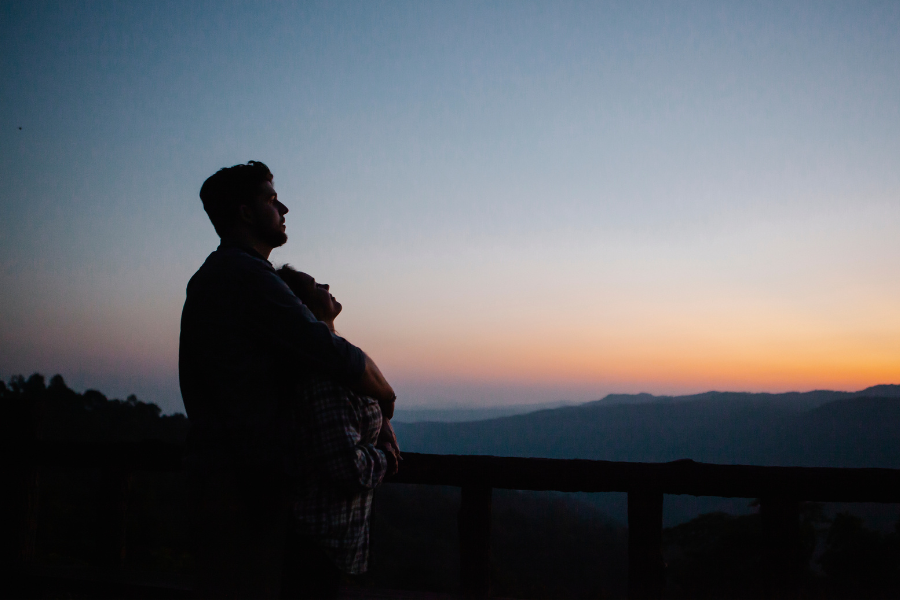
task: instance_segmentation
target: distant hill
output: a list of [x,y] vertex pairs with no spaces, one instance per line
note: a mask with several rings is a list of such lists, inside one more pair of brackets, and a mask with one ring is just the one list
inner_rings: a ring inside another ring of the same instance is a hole
[[638,395],[611,395],[601,400],[577,406],[559,408],[477,422],[455,423],[398,423],[396,428],[404,449],[419,452],[572,458],[626,461],[666,461],[688,458],[700,461],[733,464],[868,467],[900,468],[900,385],[882,385],[855,392],[816,391],[804,393],[768,394],[716,392],[677,397]]
[[706,399],[730,401],[765,402],[775,402],[798,409],[811,409],[832,401],[863,396],[894,397],[900,397],[900,385],[876,385],[857,392],[846,392],[822,390],[816,390],[808,392],[792,392],[776,394],[769,393],[723,392],[712,391],[699,394],[676,396],[658,396],[646,393],[632,394],[610,394],[600,400],[588,403],[605,405],[626,404],[643,404],[688,402]]
[[900,399],[896,394],[896,386],[892,386],[894,395],[876,396],[877,392],[832,402],[779,423],[771,441],[774,445],[769,450],[770,459],[776,462],[779,457],[799,465],[846,467],[900,467]]
[[397,408],[392,419],[393,423],[408,422],[464,422],[486,420],[495,418],[529,413],[550,408],[558,408],[566,404],[557,402],[546,404],[516,405],[481,407],[429,408]]

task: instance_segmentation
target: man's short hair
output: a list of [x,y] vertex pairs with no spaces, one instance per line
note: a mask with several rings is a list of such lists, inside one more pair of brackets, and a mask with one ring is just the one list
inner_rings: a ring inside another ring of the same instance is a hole
[[226,168],[222,168],[204,182],[199,193],[204,209],[207,213],[217,233],[221,237],[228,234],[237,218],[238,206],[251,203],[257,194],[262,183],[273,181],[273,175],[264,163],[257,161],[250,161],[246,164],[241,164]]

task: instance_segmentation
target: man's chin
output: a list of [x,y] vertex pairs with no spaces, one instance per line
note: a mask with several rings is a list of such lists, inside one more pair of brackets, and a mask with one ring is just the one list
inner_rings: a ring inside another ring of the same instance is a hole
[[282,246],[287,242],[288,238],[287,234],[283,232],[280,232],[276,235],[272,235],[270,240],[268,240],[270,245],[274,248]]

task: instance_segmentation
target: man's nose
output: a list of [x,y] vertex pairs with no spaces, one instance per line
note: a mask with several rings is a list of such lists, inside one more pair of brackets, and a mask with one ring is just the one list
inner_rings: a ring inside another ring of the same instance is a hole
[[282,203],[280,201],[276,200],[278,207],[279,212],[283,215],[288,213],[289,211],[288,207],[287,207]]
[[330,289],[330,288],[329,284],[324,284],[323,286],[326,291],[329,291]]

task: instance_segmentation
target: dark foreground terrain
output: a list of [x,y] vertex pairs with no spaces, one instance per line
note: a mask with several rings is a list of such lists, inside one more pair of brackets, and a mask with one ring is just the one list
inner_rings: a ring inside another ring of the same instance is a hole
[[[681,399],[607,401],[476,423],[403,425],[397,429],[408,450],[632,460],[667,460],[684,457],[713,462],[772,464],[826,464],[830,466],[900,466],[900,411],[896,385],[855,395],[827,397],[832,391],[783,403],[776,397],[705,397]],[[530,598],[613,598],[625,595],[627,532],[621,520],[610,517],[587,495],[493,491],[492,565],[495,596]],[[456,591],[458,572],[456,521],[460,492],[455,488],[387,484],[377,492],[372,527],[372,569],[360,585],[382,588]],[[79,394],[69,389],[58,375],[49,381],[37,375],[0,384],[4,439],[12,446],[27,433],[22,424],[39,408],[40,435],[46,439],[117,441],[153,439],[182,444],[190,424],[182,415],[162,416],[156,406],[135,399],[110,400],[94,390]],[[805,595],[816,598],[900,598],[900,534],[896,527],[897,506],[882,511],[880,528],[832,506],[809,504],[802,509],[806,557]],[[750,500],[738,501],[744,514],[707,513],[664,530],[668,596],[675,598],[759,598],[761,552],[759,518]],[[185,487],[181,474],[137,474],[132,484],[127,563],[128,569],[165,574],[190,574],[192,563],[187,527]],[[37,560],[43,564],[85,566],[96,563],[96,493],[99,473],[86,470],[41,472]]]

